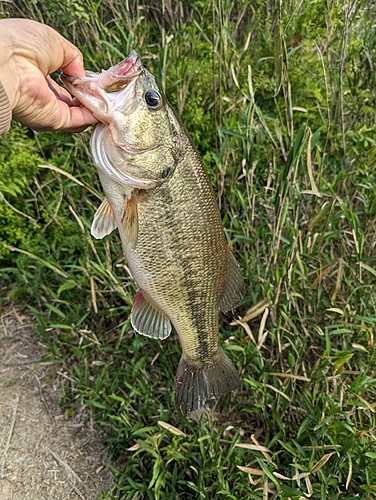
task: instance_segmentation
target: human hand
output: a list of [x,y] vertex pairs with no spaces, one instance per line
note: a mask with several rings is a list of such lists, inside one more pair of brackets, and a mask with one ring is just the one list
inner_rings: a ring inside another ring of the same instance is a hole
[[62,130],[72,132],[78,132],[83,130],[89,125],[98,121],[89,110],[81,106],[77,99],[71,97],[68,91],[61,87],[50,78],[49,74],[61,68],[66,74],[79,77],[84,74],[83,60],[81,52],[72,44],[49,26],[28,19],[1,19],[0,24],[0,80],[8,96],[12,108],[13,118],[26,126],[38,131],[49,131]]

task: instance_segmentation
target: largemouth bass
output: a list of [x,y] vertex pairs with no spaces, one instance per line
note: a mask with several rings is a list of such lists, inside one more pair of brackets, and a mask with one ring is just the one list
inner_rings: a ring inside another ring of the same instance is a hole
[[183,125],[174,113],[152,75],[143,66],[134,50],[125,60],[101,73],[87,72],[80,78],[62,75],[61,79],[73,95],[102,122],[95,126],[91,139],[91,150],[106,196],[95,215],[91,231],[94,237],[101,238],[118,229],[132,275],[139,288],[132,307],[131,324],[136,332],[153,338],[164,339],[170,335],[173,324],[178,334],[182,350],[174,388],[176,405],[184,414],[202,408],[207,400],[216,398],[240,386],[238,373],[219,345],[219,311],[227,311],[235,307],[244,294],[244,284],[239,267],[227,245],[213,191],[200,157]]

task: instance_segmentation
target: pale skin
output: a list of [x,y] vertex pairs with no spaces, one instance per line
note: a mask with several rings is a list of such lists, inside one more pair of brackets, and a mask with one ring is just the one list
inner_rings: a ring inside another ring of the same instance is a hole
[[51,131],[62,130],[70,132],[79,132],[98,121],[87,108],[81,106],[79,102],[69,94],[69,92],[55,82],[49,75],[59,69],[68,75],[80,77],[84,74],[83,58],[80,50],[50,27],[32,20],[22,19],[1,19],[0,24],[0,80],[8,96],[12,109],[13,119],[37,131]]

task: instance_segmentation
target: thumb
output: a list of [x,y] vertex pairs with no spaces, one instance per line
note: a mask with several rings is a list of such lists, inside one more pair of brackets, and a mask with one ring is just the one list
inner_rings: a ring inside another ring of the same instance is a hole
[[71,76],[79,77],[84,75],[83,56],[79,49],[67,40],[65,38],[61,37],[62,48],[63,52],[63,61],[61,65],[61,69],[67,74]]

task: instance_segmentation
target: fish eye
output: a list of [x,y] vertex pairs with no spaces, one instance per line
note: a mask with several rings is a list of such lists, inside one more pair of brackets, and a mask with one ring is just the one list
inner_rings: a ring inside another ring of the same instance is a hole
[[150,110],[157,110],[161,107],[162,103],[162,100],[160,95],[157,91],[153,90],[149,90],[145,92],[144,97],[146,103]]

